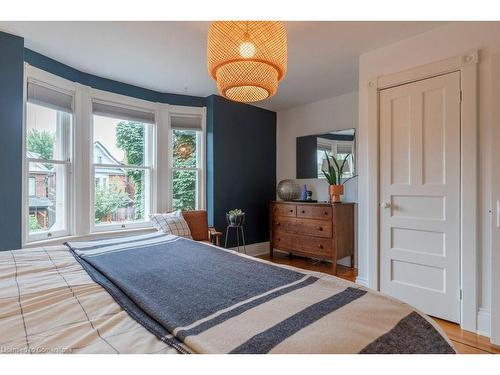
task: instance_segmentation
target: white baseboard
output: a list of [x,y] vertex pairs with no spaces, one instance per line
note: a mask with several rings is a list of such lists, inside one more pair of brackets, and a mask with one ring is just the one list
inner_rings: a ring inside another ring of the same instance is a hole
[[486,309],[482,308],[479,308],[477,315],[477,332],[478,334],[483,336],[490,337],[491,332],[490,331],[490,311]]
[[357,285],[358,284],[362,286],[367,287],[368,287],[368,280],[366,278],[358,276],[355,281]]
[[[265,254],[269,252],[269,248],[270,244],[268,240],[267,242],[256,243],[252,244],[247,244],[246,247],[246,251],[247,255],[251,256],[255,256]],[[240,246],[240,252],[244,254],[244,251],[243,246]],[[237,251],[237,247],[234,247],[230,249],[233,250]]]

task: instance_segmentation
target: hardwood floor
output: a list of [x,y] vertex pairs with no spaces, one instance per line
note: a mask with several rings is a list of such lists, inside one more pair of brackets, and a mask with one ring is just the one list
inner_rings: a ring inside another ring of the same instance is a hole
[[[459,325],[438,318],[434,318],[437,323],[441,326],[455,346],[458,352],[462,354],[500,354],[500,347],[490,343],[489,338],[470,332],[462,330]],[[274,259],[270,259],[268,254],[257,257],[276,263],[288,265],[309,270],[333,274],[333,271],[331,263],[314,262],[312,259],[295,256],[291,257],[284,253],[279,252],[275,252]],[[337,266],[337,276],[344,279],[354,282],[357,275],[357,270],[349,267]]]

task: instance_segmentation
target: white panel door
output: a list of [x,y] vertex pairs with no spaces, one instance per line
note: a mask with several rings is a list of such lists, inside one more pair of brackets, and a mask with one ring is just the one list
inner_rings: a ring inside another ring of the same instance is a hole
[[409,303],[427,314],[455,322],[460,322],[459,268],[460,252],[460,73],[456,72],[387,89],[380,91],[380,233],[380,279],[381,291]]

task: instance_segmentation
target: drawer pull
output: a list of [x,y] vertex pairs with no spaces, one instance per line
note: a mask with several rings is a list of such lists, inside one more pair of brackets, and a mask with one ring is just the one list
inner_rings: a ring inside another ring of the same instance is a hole
[[279,236],[277,240],[280,241],[281,239],[280,240]]
[[276,225],[279,226],[280,226],[280,222],[277,222]]
[[321,249],[323,249],[323,245],[321,244],[317,246]]
[[324,215],[328,215],[328,212],[324,212]]
[[293,209],[291,209],[290,212],[293,213]]
[[323,227],[318,227],[318,231],[323,231]]
[[305,210],[302,210],[302,214],[305,214]]

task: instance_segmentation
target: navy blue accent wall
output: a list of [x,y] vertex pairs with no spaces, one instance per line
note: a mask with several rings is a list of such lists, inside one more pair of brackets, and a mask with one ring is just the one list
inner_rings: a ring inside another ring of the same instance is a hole
[[202,107],[206,105],[206,99],[202,97],[165,93],[155,91],[124,83],[82,72],[36,52],[26,48],[25,51],[25,61],[33,66],[71,81],[80,83],[100,90],[107,91],[132,97],[149,101],[178,105]]
[[0,146],[0,169],[5,179],[0,186],[0,250],[16,249],[21,247],[22,229],[21,217],[22,207],[22,139],[23,101],[23,62],[24,42],[23,38],[0,32],[0,125],[1,129]]
[[[276,113],[249,105],[229,101],[221,97],[213,95],[207,98],[207,203],[209,210],[209,220],[219,231],[225,231],[226,226],[225,213],[229,210],[235,208],[242,208],[246,213],[245,235],[247,244],[262,242],[269,240],[269,218],[268,205],[270,201],[275,199],[276,185]],[[235,245],[235,233],[230,233],[231,246]]]

